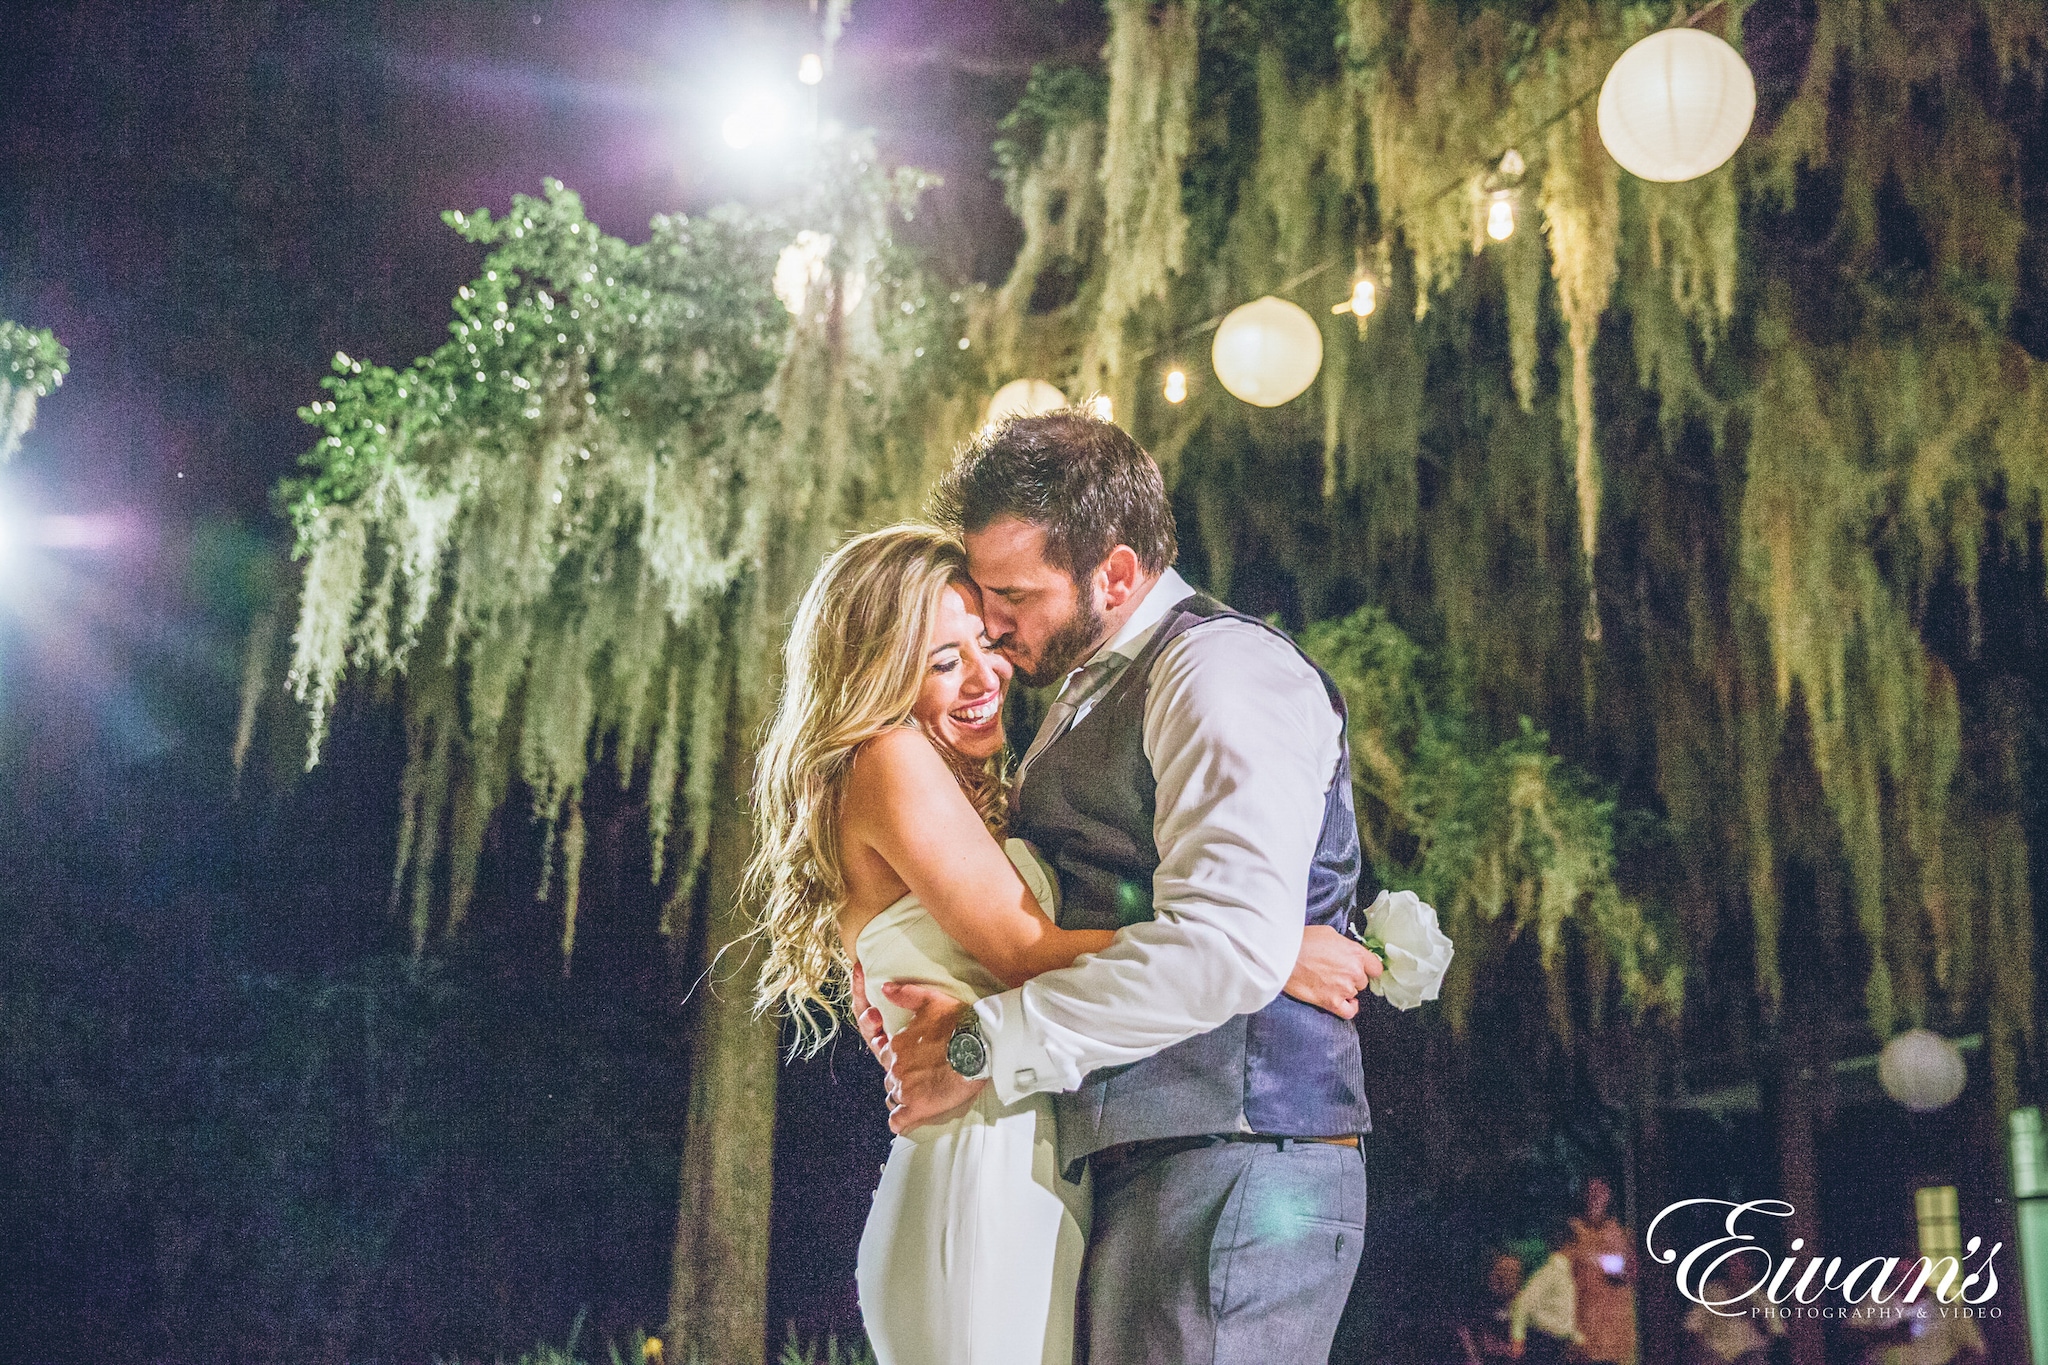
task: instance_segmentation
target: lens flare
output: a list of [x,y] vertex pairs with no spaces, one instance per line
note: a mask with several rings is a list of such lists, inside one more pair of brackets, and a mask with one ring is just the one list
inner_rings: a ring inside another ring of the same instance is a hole
[[740,150],[775,141],[782,135],[787,123],[787,111],[780,99],[771,93],[758,92],[746,98],[721,124],[722,137],[729,147]]

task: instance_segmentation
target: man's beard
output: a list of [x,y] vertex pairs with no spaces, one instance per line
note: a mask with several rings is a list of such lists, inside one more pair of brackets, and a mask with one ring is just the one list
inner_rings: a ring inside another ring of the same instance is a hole
[[1043,687],[1059,681],[1082,661],[1097,643],[1103,633],[1104,617],[1094,607],[1093,602],[1084,596],[1071,616],[1052,633],[1041,652],[1036,666],[1028,670],[1012,659],[1015,676],[1028,687]]

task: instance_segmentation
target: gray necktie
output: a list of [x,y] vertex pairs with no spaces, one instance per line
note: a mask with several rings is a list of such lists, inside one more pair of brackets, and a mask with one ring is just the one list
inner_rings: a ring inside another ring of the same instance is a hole
[[1033,760],[1071,727],[1081,706],[1091,699],[1127,661],[1122,655],[1110,653],[1070,675],[1057,700],[1052,704],[1018,770],[1017,778],[1019,782]]

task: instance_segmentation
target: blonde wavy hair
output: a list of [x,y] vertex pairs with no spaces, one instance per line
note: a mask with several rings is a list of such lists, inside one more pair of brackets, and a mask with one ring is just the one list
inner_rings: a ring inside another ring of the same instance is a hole
[[[835,1035],[849,995],[852,967],[837,922],[847,894],[839,832],[841,800],[856,753],[864,742],[894,727],[918,724],[911,714],[927,671],[928,640],[947,586],[969,582],[965,552],[956,538],[935,526],[905,523],[857,536],[829,555],[800,601],[785,652],[782,692],[757,760],[752,793],[755,845],[741,893],[757,908],[755,930],[768,946],[754,995],[757,1013],[780,1005],[796,1024],[796,1050],[809,1056]],[[1000,834],[1006,812],[1002,754],[985,761],[968,758],[933,739],[987,826]]]

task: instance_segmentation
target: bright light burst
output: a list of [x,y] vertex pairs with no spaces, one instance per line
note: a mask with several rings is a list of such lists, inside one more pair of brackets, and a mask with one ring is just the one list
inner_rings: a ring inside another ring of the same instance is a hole
[[757,91],[748,95],[735,110],[724,119],[721,129],[726,144],[738,151],[777,141],[788,125],[788,110],[780,96],[770,91]]

